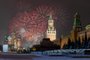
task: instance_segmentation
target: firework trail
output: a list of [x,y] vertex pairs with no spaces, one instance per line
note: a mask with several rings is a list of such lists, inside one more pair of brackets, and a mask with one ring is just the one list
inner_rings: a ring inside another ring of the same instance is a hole
[[19,12],[15,15],[17,16],[14,16],[10,22],[9,27],[9,33],[11,33],[16,32],[18,36],[19,34],[24,40],[23,46],[26,46],[31,45],[28,47],[30,47],[35,44],[39,44],[39,43],[42,39],[43,38],[47,28],[48,15],[49,16],[51,12],[53,16],[54,21],[55,20],[57,20],[57,17],[55,16],[59,15],[58,12],[60,9],[59,9],[54,6],[44,5],[40,5],[33,8],[32,10],[28,9],[26,9],[25,6],[27,6],[27,8],[29,8],[30,5],[26,4],[27,3],[23,4],[25,3],[20,2],[18,6],[20,6],[17,8],[24,9],[23,12]]

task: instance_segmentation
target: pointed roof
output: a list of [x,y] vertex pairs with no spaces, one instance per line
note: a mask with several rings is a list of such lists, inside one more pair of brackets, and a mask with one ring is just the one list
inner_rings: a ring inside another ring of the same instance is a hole
[[74,25],[72,26],[76,27],[80,27],[81,25],[80,16],[78,12],[76,12],[76,14],[74,16]]
[[76,12],[74,16],[74,18],[80,18],[80,16],[78,12]]
[[50,20],[54,19],[52,17],[52,13],[50,13],[49,16],[49,20]]

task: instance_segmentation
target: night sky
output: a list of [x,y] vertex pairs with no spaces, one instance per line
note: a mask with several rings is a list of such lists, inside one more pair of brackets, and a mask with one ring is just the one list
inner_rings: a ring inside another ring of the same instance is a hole
[[[61,10],[55,13],[60,13],[60,15],[59,15],[57,20],[54,22],[56,23],[57,35],[58,39],[63,33],[65,35],[69,33],[72,28],[73,22],[73,15],[74,15],[76,11],[78,11],[81,17],[82,26],[84,27],[85,26],[88,24],[90,24],[90,0],[0,0],[0,39],[3,40],[4,40],[4,37],[3,37],[6,33],[7,35],[8,29],[9,26],[7,26],[11,23],[9,23],[12,19],[18,12],[22,12],[29,9],[31,10],[36,7],[40,5],[47,4],[45,5],[50,5],[50,6],[52,5],[57,7],[61,9]],[[22,1],[22,5],[19,5],[21,1]]]

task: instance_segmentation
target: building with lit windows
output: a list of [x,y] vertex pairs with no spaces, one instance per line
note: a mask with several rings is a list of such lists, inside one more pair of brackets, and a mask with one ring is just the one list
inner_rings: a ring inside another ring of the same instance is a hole
[[49,16],[48,24],[48,28],[46,32],[46,38],[50,38],[50,41],[52,41],[56,40],[56,30],[54,26],[54,21],[52,17],[52,15]]

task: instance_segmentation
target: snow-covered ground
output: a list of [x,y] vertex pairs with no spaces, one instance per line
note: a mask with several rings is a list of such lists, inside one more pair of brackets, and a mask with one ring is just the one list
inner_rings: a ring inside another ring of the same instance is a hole
[[32,60],[90,60],[90,58],[74,58],[61,56],[43,56],[41,57],[35,58]]
[[90,60],[90,58],[74,58],[62,56],[43,56],[39,57],[29,58],[12,58],[14,59],[10,58],[6,58],[8,59],[2,58],[0,58],[0,60]]

